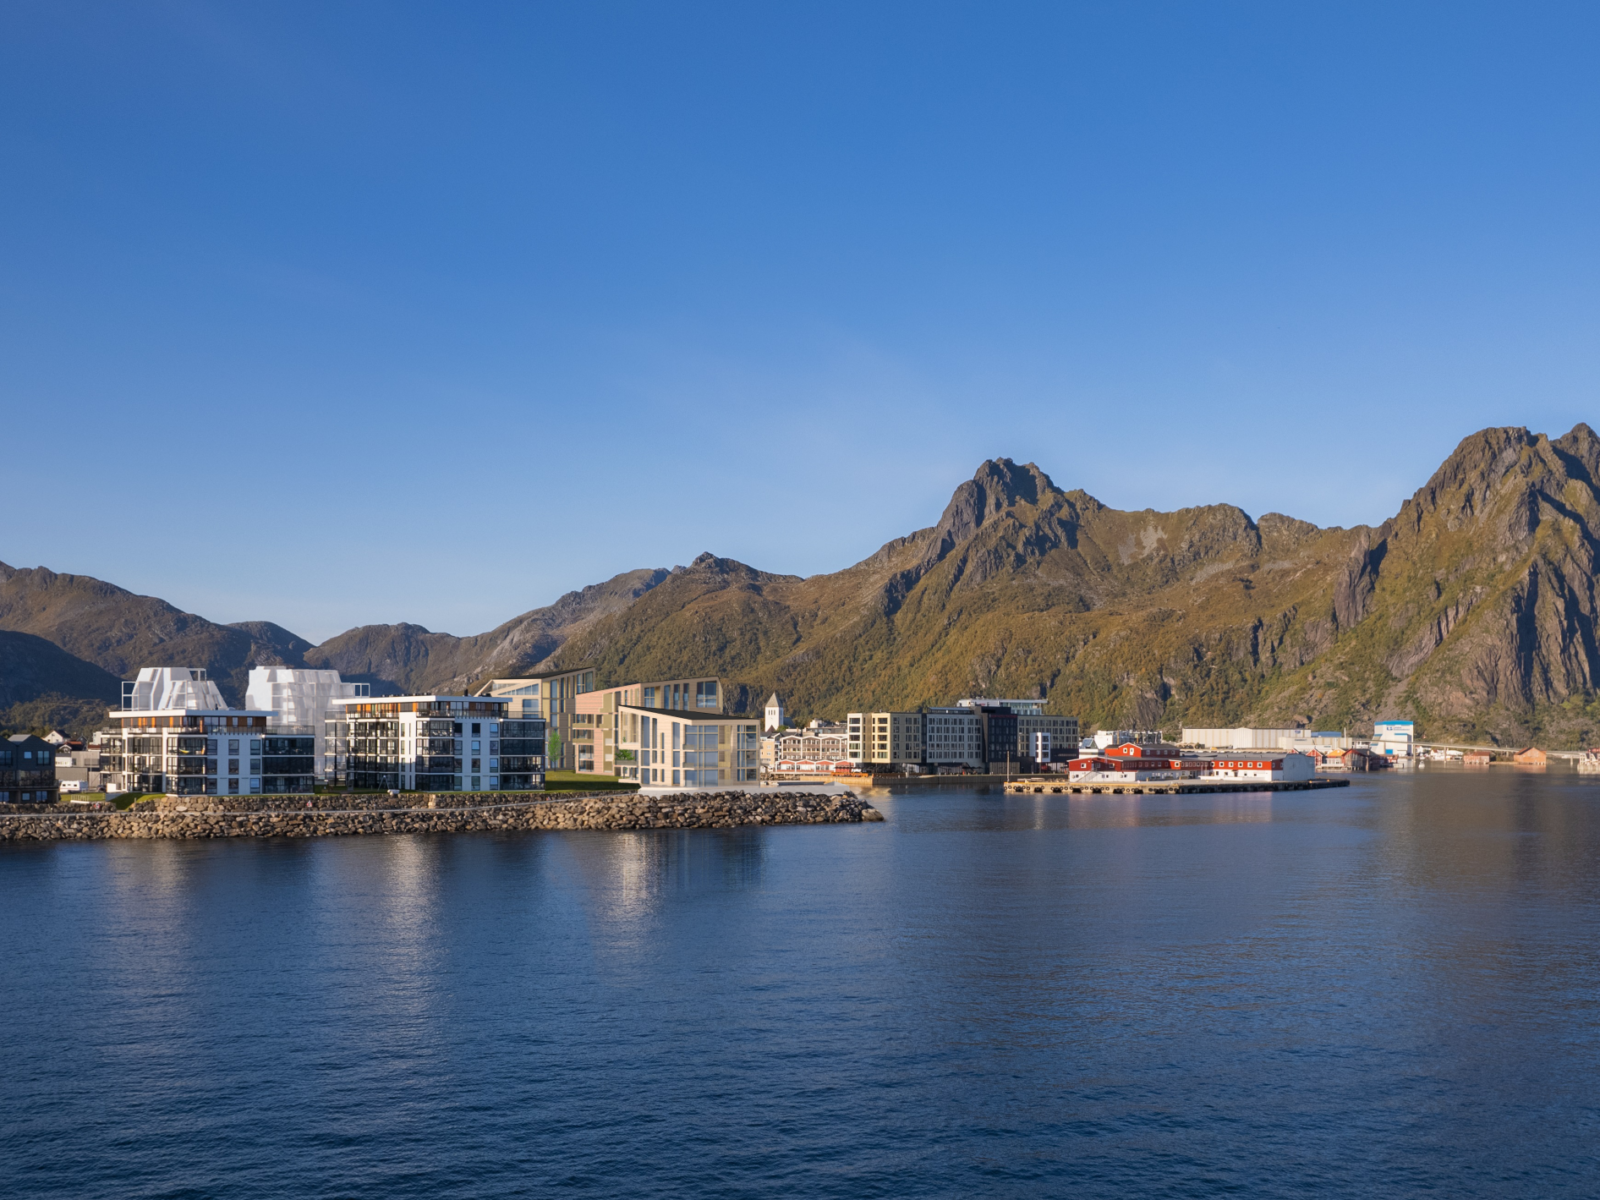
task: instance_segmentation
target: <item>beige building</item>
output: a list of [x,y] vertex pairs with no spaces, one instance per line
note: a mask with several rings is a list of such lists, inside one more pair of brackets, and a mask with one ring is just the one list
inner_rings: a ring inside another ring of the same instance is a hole
[[475,693],[479,697],[505,698],[510,702],[506,714],[511,719],[542,718],[546,723],[547,740],[553,734],[558,753],[547,755],[549,770],[576,770],[577,756],[572,737],[573,718],[578,697],[594,690],[595,671],[591,666],[572,670],[490,680]]
[[570,731],[575,771],[631,778],[620,774],[620,767],[637,764],[625,756],[619,758],[619,711],[624,704],[646,709],[714,715],[722,714],[725,691],[718,677],[691,677],[681,679],[636,683],[585,691],[575,701]]
[[848,756],[853,762],[869,764],[920,764],[924,762],[924,714],[919,710],[910,712],[851,713],[847,714]]
[[616,774],[621,779],[636,781],[644,788],[710,788],[722,785],[750,785],[759,780],[760,719],[703,712],[692,709],[657,709],[619,702],[614,711]]

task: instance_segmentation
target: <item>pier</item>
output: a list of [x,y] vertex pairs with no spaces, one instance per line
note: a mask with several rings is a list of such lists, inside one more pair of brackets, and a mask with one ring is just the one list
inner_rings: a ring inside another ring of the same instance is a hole
[[1350,780],[1318,778],[1304,781],[1236,780],[1153,781],[1131,782],[1121,784],[1102,781],[1093,783],[1045,782],[1034,779],[1008,781],[1002,787],[1007,794],[1176,794],[1298,791],[1350,786]]

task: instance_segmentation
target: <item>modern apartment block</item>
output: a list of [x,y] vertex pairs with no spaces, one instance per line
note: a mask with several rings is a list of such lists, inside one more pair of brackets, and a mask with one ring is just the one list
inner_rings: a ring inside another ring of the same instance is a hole
[[595,672],[591,666],[571,670],[491,680],[476,691],[476,696],[505,699],[511,702],[505,716],[510,719],[543,719],[547,738],[553,734],[559,753],[551,753],[547,744],[547,762],[550,769],[575,770],[578,756],[572,740],[572,719],[578,697],[594,690]]
[[617,757],[620,741],[619,714],[622,706],[699,714],[721,714],[724,691],[720,679],[712,676],[621,685],[614,687],[588,690],[575,699],[570,730],[576,772],[614,775],[631,760]]
[[113,709],[109,728],[100,732],[102,775],[108,791],[159,792],[181,795],[310,793],[315,779],[314,737],[309,733],[268,732],[268,712],[222,708]]
[[929,766],[981,771],[985,768],[984,747],[984,724],[980,714],[968,706],[927,707],[924,718],[925,761]]
[[358,789],[416,790],[433,792],[525,791],[543,788],[546,721],[541,717],[512,716],[510,698],[444,695],[336,698],[326,732],[332,778],[341,785]]
[[1001,738],[991,736],[986,739],[985,750],[989,764],[1019,763],[1036,759],[1039,743],[1035,735],[1042,733],[1049,735],[1050,754],[1064,762],[1079,751],[1080,726],[1078,718],[1048,715],[1044,711],[1045,701],[1040,699],[991,699],[969,698],[958,701],[958,707],[979,711],[986,709],[1003,711],[1016,719],[1016,741],[1009,753]]
[[15,735],[0,741],[0,803],[43,804],[57,801],[57,786],[55,772],[55,747],[41,738],[31,735]]
[[249,671],[245,700],[246,709],[269,711],[268,730],[277,736],[290,730],[310,730],[314,737],[313,759],[319,778],[326,778],[331,765],[326,742],[326,723],[335,699],[370,696],[370,685],[362,683],[344,683],[338,671],[279,667],[256,667]]
[[1044,701],[997,701],[965,699],[952,706],[928,706],[912,712],[849,713],[847,720],[850,759],[858,764],[991,771],[1017,770],[1033,762],[1036,749],[1047,742],[1054,758],[1069,757],[1078,749],[1079,720],[1044,714]]
[[848,713],[846,721],[850,759],[857,763],[889,765],[921,765],[924,761],[924,712],[917,710],[905,712]]
[[757,783],[759,775],[760,725],[758,718],[726,715],[687,709],[662,709],[624,703],[615,706],[617,777],[635,781],[643,788],[698,788]]

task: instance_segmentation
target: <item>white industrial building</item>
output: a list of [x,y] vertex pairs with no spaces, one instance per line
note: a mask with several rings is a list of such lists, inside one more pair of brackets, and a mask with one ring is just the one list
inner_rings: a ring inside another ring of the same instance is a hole
[[1284,748],[1288,740],[1305,736],[1308,732],[1301,728],[1197,728],[1183,727],[1180,740],[1183,745],[1223,750],[1276,750]]
[[314,754],[319,778],[327,778],[332,771],[326,736],[326,720],[335,710],[334,700],[370,696],[370,685],[343,682],[338,671],[281,667],[255,667],[249,671],[245,701],[247,709],[270,711],[267,727],[271,730],[305,730],[313,733],[315,740]]

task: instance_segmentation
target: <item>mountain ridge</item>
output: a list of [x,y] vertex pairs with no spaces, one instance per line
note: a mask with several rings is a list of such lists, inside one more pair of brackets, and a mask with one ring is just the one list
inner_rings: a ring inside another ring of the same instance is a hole
[[1046,697],[1049,708],[1101,725],[1309,723],[1365,730],[1375,718],[1415,716],[1430,735],[1521,742],[1539,737],[1576,745],[1600,732],[1595,570],[1600,531],[1600,440],[1582,423],[1555,440],[1514,426],[1471,433],[1393,516],[1376,526],[1322,527],[1273,511],[1255,519],[1232,504],[1201,505],[1169,512],[1115,510],[1081,489],[1061,489],[1038,465],[991,458],[956,488],[936,523],[887,542],[855,565],[806,578],[776,574],[706,552],[686,567],[629,571],[470,637],[436,634],[416,625],[358,626],[315,647],[267,621],[221,626],[93,579],[0,568],[0,627],[36,634],[110,671],[142,652],[208,651],[240,683],[250,654],[294,665],[330,666],[381,691],[460,690],[494,675],[594,664],[599,684],[716,672],[726,678],[732,707],[753,711],[771,690],[782,691],[795,715],[836,715],[848,708],[895,708],[977,694]]

